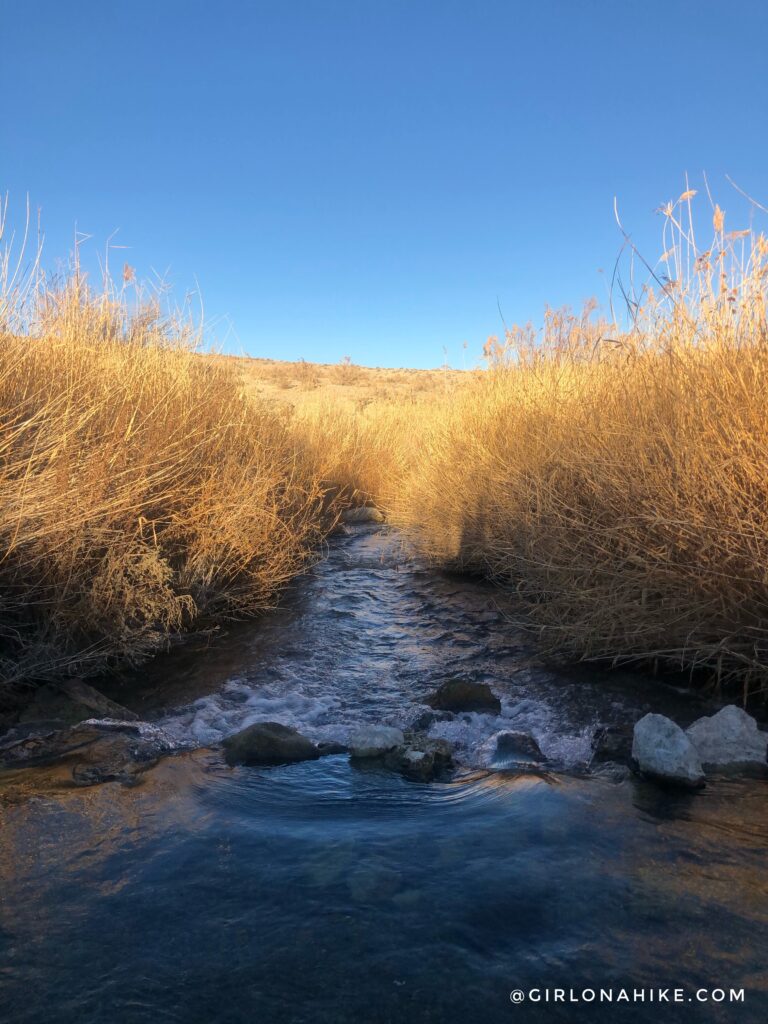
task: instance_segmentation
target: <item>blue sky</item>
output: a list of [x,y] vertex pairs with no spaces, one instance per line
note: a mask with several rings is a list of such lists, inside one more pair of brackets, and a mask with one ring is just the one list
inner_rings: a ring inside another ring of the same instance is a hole
[[607,294],[601,267],[609,273],[621,242],[612,215],[614,194],[636,243],[652,257],[660,252],[658,205],[682,192],[686,170],[697,185],[704,170],[726,211],[739,205],[723,175],[729,174],[760,201],[768,200],[766,117],[768,110],[768,4],[757,2],[590,0],[462,0],[204,0],[133,0],[127,3],[0,0],[0,96],[0,185],[17,220],[27,196],[42,210],[47,264],[71,250],[75,226],[93,237],[84,250],[93,261],[117,228],[115,263],[127,259],[142,275],[161,270],[180,295],[199,282],[208,315],[228,350],[279,358],[422,366],[474,363],[488,334],[502,331],[497,300],[507,321],[540,321],[545,302],[558,305]]

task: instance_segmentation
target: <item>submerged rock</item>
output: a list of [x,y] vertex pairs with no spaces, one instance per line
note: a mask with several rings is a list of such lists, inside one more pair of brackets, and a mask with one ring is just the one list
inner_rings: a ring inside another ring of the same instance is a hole
[[696,749],[684,731],[670,719],[662,715],[650,713],[635,723],[632,750],[632,758],[641,773],[659,781],[689,788],[700,788],[704,783],[704,771]]
[[355,902],[368,903],[372,900],[390,899],[402,886],[402,875],[381,857],[375,856],[369,856],[350,872],[345,874],[347,887],[350,895]]
[[711,717],[703,717],[692,724],[685,732],[694,746],[705,769],[766,768],[766,758],[768,750],[768,734],[759,730],[755,719],[736,705],[728,705]]
[[505,730],[497,733],[489,739],[486,745],[489,767],[501,768],[539,764],[546,760],[539,747],[538,743],[530,734],[519,731]]
[[[3,737],[0,747],[0,764],[4,767],[22,767],[46,763],[65,757],[104,738],[105,732],[100,725],[87,722],[70,726],[62,726],[60,722],[42,723],[31,722],[15,728]],[[116,730],[130,733],[137,737],[139,733],[138,727],[132,723],[118,723],[123,728]]]
[[383,523],[385,520],[385,516],[379,509],[374,506],[358,506],[360,507],[349,508],[343,511],[341,519],[343,523],[347,524],[368,523]]
[[26,757],[25,751],[33,750],[55,734],[62,731],[66,727],[62,720],[37,720],[21,723],[14,726],[0,736],[0,766],[22,760]]
[[293,728],[276,722],[258,722],[223,740],[226,762],[231,765],[241,764],[250,765],[276,765],[316,759],[320,756],[320,752],[313,742]]
[[89,786],[110,781],[118,781],[129,784],[137,781],[137,777],[148,768],[155,764],[162,752],[154,745],[143,742],[134,735],[127,733],[112,732],[103,734],[96,740],[80,750],[72,770],[73,781],[79,786]]
[[372,725],[368,726],[361,726],[352,733],[349,739],[350,757],[355,758],[373,758],[382,756],[394,748],[403,746],[405,738],[403,732],[397,728],[380,725]]
[[454,712],[469,711],[480,711],[499,714],[501,707],[500,699],[495,695],[487,684],[456,678],[444,682],[425,702],[434,709]]

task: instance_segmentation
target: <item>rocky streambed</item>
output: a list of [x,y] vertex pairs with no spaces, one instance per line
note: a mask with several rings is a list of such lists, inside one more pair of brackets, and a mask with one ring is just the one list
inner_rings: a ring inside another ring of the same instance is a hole
[[[709,1006],[707,1020],[763,1021],[768,1005],[763,953],[768,944],[765,734],[737,708],[722,710],[695,693],[632,674],[549,670],[509,624],[503,596],[484,584],[435,572],[412,558],[387,526],[359,523],[334,539],[326,557],[274,613],[257,624],[239,626],[206,649],[190,646],[132,676],[93,689],[83,682],[44,690],[0,741],[0,958],[4,1021],[128,1020],[413,1021],[612,1019],[610,1006],[509,1008],[509,991],[520,984],[743,984],[748,995],[744,1006]],[[648,1020],[647,1005],[621,1008],[628,1021]],[[701,1020],[701,1008],[682,1005],[675,1020]]]

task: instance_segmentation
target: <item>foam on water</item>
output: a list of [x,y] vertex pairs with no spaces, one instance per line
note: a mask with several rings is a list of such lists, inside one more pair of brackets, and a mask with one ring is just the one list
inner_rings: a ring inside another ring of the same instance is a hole
[[[378,717],[375,693],[367,704],[358,701],[347,707],[342,693],[331,691],[321,696],[304,691],[300,686],[283,691],[274,683],[257,688],[233,679],[219,693],[197,700],[191,706],[160,720],[159,730],[175,748],[192,748],[213,745],[256,722],[275,721],[294,727],[314,741],[347,743],[351,732],[362,724],[383,724],[408,729],[425,707],[414,704],[408,693],[403,692],[401,709],[385,718]],[[545,702],[527,699],[514,703],[503,702],[500,715],[472,712],[457,714],[452,720],[435,722],[425,731],[429,737],[446,739],[454,748],[456,760],[465,767],[491,767],[491,757],[488,742],[499,730],[512,729],[529,733],[538,743],[544,755],[553,765],[567,769],[585,765],[590,759],[595,726],[586,726],[576,731],[568,731]]]
[[217,655],[216,650],[200,653],[195,686],[200,694],[200,674],[207,671],[216,676],[213,693],[164,711],[155,723],[177,749],[209,746],[258,721],[277,721],[296,728],[315,741],[347,742],[350,730],[362,724],[382,724],[407,729],[425,712],[428,695],[448,678],[459,676],[488,684],[501,700],[501,714],[465,713],[429,725],[428,735],[450,741],[460,764],[477,769],[490,766],[493,734],[508,729],[530,733],[551,765],[563,769],[581,769],[590,763],[594,733],[605,725],[636,720],[650,691],[648,680],[634,690],[617,680],[551,672],[535,664],[535,652],[524,635],[511,624],[501,592],[480,582],[443,575],[407,556],[396,534],[384,527],[354,527],[332,541],[327,556],[300,584],[294,596],[274,616],[267,616],[252,626],[252,642]]
[[342,711],[338,695],[314,696],[296,689],[280,693],[275,685],[266,684],[262,689],[252,688],[234,679],[225,685],[221,692],[195,701],[193,705],[163,720],[161,728],[181,746],[202,746],[214,744],[240,730],[260,721],[278,721],[319,739],[339,739],[345,727],[337,722]]

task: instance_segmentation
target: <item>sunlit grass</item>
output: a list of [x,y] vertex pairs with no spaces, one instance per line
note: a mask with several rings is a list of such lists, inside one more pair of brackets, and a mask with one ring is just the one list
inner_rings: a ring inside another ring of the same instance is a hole
[[186,324],[164,320],[158,303],[130,297],[127,289],[91,293],[78,272],[58,287],[38,279],[14,294],[6,288],[0,347],[0,526],[3,554],[0,563],[0,673],[6,684],[95,671],[118,662],[136,663],[164,646],[169,636],[219,619],[253,614],[273,603],[277,593],[304,565],[331,522],[321,482],[312,460],[295,443],[285,415],[246,393],[237,375],[226,366],[195,354],[196,332]]
[[0,496],[4,553],[0,569],[1,668],[6,679],[43,678],[142,658],[163,646],[168,636],[218,617],[249,615],[269,605],[285,583],[301,569],[333,521],[331,501],[377,501],[424,556],[439,565],[480,572],[517,592],[524,621],[546,648],[571,658],[651,662],[704,671],[747,694],[768,689],[768,333],[766,314],[768,241],[752,232],[727,232],[721,207],[710,206],[712,236],[705,248],[694,237],[693,192],[663,208],[664,254],[637,295],[625,288],[625,322],[548,310],[542,332],[516,327],[485,345],[486,367],[468,373],[397,371],[224,359],[194,354],[195,331],[162,319],[157,303],[128,302],[126,288],[91,294],[78,273],[62,285],[18,283],[6,261],[0,348]]
[[517,591],[526,617],[547,647],[575,658],[659,660],[686,669],[700,667],[748,692],[765,688],[768,677],[768,334],[765,311],[768,244],[763,236],[740,232],[726,234],[721,208],[712,209],[713,238],[705,250],[696,245],[689,211],[692,192],[663,210],[668,238],[651,287],[630,301],[630,323],[623,326],[549,311],[543,332],[515,328],[487,344],[488,372],[475,374],[448,396],[435,391],[422,402],[371,403],[354,419],[331,415],[315,424],[329,451],[344,453],[334,471],[375,496],[424,554],[443,565],[483,572]]

